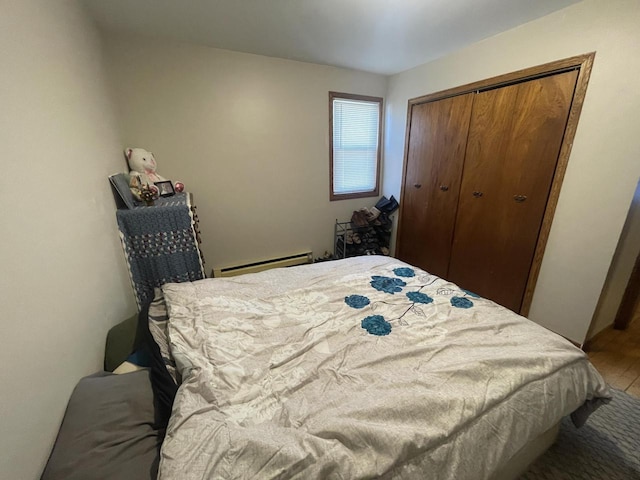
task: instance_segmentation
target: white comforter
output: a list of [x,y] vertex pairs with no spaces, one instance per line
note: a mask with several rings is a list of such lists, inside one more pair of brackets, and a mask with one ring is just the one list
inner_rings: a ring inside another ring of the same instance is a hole
[[562,338],[504,308],[423,271],[388,257],[362,257],[239,277],[166,285],[163,289],[168,306],[170,347],[184,379],[176,398],[161,456],[159,479],[266,479],[275,478],[324,479],[389,478],[486,479],[530,439],[540,434],[591,398],[609,396],[606,385],[582,352]]

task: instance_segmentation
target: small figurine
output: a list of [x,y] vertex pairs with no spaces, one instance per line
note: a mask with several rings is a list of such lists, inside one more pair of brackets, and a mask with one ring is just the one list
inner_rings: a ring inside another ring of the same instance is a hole
[[142,201],[148,206],[154,205],[154,200],[159,197],[159,189],[154,185],[143,184],[139,176],[133,173],[130,177],[129,185],[132,194],[138,201]]

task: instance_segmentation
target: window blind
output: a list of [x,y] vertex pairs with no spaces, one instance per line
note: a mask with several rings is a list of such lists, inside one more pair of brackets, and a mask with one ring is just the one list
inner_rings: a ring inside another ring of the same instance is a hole
[[377,185],[378,145],[380,104],[376,102],[334,98],[333,103],[333,187],[334,195],[367,192],[375,190]]

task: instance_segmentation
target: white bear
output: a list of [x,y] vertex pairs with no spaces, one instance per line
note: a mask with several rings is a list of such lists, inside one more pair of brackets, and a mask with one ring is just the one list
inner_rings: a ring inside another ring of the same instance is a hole
[[156,172],[157,165],[153,153],[141,148],[126,148],[125,153],[130,171],[130,176],[136,176],[140,178],[140,182],[144,185],[153,185],[155,182],[166,181],[166,179],[158,174]]

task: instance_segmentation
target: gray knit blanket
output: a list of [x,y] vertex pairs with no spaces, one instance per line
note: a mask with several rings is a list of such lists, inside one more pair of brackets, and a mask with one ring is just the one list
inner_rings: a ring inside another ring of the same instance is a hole
[[198,280],[205,278],[203,265],[194,231],[192,214],[187,193],[182,193],[172,197],[156,199],[154,206],[142,206],[131,209],[123,209],[116,211],[117,221],[128,267],[137,302],[139,307],[152,300],[155,288],[167,283],[175,283]]

